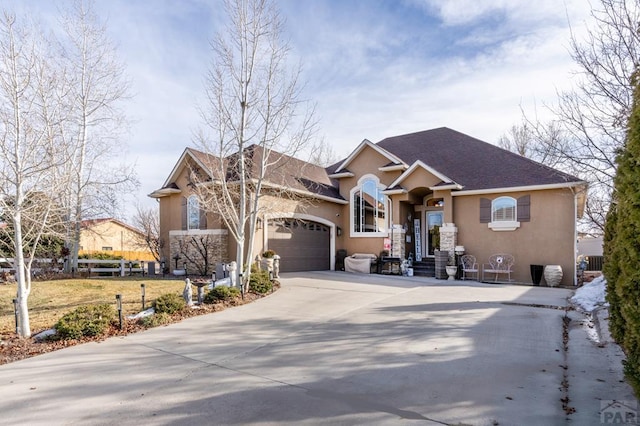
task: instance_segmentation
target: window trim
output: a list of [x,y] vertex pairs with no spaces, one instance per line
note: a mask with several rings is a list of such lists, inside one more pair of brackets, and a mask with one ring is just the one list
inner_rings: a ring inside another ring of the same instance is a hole
[[[391,202],[389,196],[380,193],[386,188],[380,181],[378,177],[372,174],[366,174],[359,179],[357,185],[350,190],[349,204],[350,218],[350,237],[364,237],[362,238],[386,237],[389,235]],[[362,190],[363,184],[368,181],[373,181],[379,194],[383,196],[385,204],[384,221],[384,231],[368,232],[355,231],[355,202],[354,198],[356,193]]]

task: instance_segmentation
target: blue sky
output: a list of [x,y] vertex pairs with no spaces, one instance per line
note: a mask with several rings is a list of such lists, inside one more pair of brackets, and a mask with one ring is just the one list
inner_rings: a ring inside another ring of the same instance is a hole
[[[579,35],[589,14],[589,3],[584,0],[398,0],[277,0],[278,5],[287,21],[286,36],[290,39],[292,59],[302,62],[305,97],[317,103],[320,133],[340,157],[344,157],[365,138],[377,142],[385,137],[445,126],[493,143],[514,124],[520,121],[522,107],[531,115],[547,116],[543,106],[556,100],[556,91],[571,87],[573,64],[569,54],[569,25]],[[133,198],[151,204],[145,195],[161,186],[184,148],[192,144],[193,134],[201,122],[195,106],[203,100],[203,78],[212,57],[209,41],[225,20],[221,0],[97,0],[96,9],[107,22],[109,34],[119,47],[119,52],[126,65],[134,97],[124,106],[132,123],[128,136],[129,158],[136,162],[141,186]],[[32,0],[0,0],[0,5],[20,13],[39,16],[43,23],[55,25],[56,5],[66,1]]]

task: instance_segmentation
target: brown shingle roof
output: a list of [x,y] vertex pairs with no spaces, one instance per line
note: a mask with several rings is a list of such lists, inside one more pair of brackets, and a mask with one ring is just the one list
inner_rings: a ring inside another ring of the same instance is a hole
[[[306,191],[323,196],[343,200],[337,187],[333,185],[324,168],[275,151],[270,151],[265,179],[267,183],[295,190]],[[257,145],[252,145],[244,149],[247,168],[247,177],[256,179],[259,175],[260,162],[265,152],[263,148]],[[189,152],[193,154],[202,164],[210,170],[219,165],[219,158],[188,147]],[[234,154],[225,158],[227,165],[227,180],[238,174],[233,166],[238,155]]]
[[[440,185],[459,184],[466,190],[475,190],[561,184],[582,182],[579,178],[569,175],[493,145],[448,128],[444,127],[435,129],[386,138],[376,144],[409,165],[420,161],[454,182],[440,182]],[[271,164],[267,170],[266,182],[295,190],[308,191],[315,194],[340,200],[344,200],[339,191],[339,180],[328,178],[345,160],[325,168],[276,152],[271,152]],[[251,145],[245,149],[245,156],[247,160],[248,176],[254,178],[258,176],[259,163],[264,151],[259,145]],[[186,148],[206,169],[211,170],[219,164],[219,158],[191,148]],[[234,163],[235,154],[224,159],[228,166]],[[227,178],[233,177],[233,167],[227,167]]]
[[463,186],[463,190],[474,190],[526,186],[559,184],[582,181],[578,178],[543,165],[514,153],[448,128],[443,127],[435,129],[387,138],[376,144],[400,158],[409,165],[419,160]]

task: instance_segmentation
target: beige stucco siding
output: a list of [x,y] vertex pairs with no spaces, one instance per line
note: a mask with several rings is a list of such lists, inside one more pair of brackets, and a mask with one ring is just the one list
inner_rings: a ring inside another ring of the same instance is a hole
[[[458,229],[458,245],[465,245],[466,253],[476,256],[479,264],[486,263],[491,254],[506,252],[515,256],[515,278],[517,282],[531,283],[529,264],[561,264],[564,273],[562,285],[573,285],[575,224],[574,195],[570,189],[557,189],[553,190],[462,196],[453,197],[454,222]],[[495,231],[489,228],[487,223],[480,223],[480,198],[493,199],[504,195],[517,198],[524,195],[531,195],[531,216],[529,222],[522,222],[516,231]]]
[[163,244],[161,258],[168,262],[170,261],[169,230],[181,230],[181,219],[180,194],[166,197],[159,198],[160,205],[159,209],[160,213],[160,237]]

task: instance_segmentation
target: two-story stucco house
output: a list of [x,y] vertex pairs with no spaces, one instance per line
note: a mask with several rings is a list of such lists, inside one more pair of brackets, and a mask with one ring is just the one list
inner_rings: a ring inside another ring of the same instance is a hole
[[[281,271],[334,270],[337,250],[344,249],[349,253],[379,253],[387,246],[396,257],[417,259],[432,257],[435,249],[453,251],[455,246],[464,246],[466,253],[474,255],[480,264],[496,253],[510,253],[515,259],[513,278],[516,282],[531,283],[529,264],[560,264],[565,272],[562,285],[570,285],[575,277],[576,221],[584,207],[587,185],[584,181],[448,128],[439,128],[420,132],[387,138],[375,144],[364,139],[346,159],[326,169],[282,155],[283,164],[266,179],[272,184],[266,186],[262,203],[278,206],[264,212],[260,218],[253,253],[273,248],[282,258]],[[208,156],[196,150],[186,149],[162,187],[149,195],[160,200],[160,221],[162,238],[167,242],[164,255],[168,263],[177,258],[180,241],[194,235],[209,235],[216,261],[230,261],[235,253],[235,245],[218,218],[211,214],[201,214],[197,201],[190,189],[190,174],[194,168],[206,169]],[[260,149],[253,146],[250,155],[260,155]],[[295,196],[283,197],[282,187]]]

